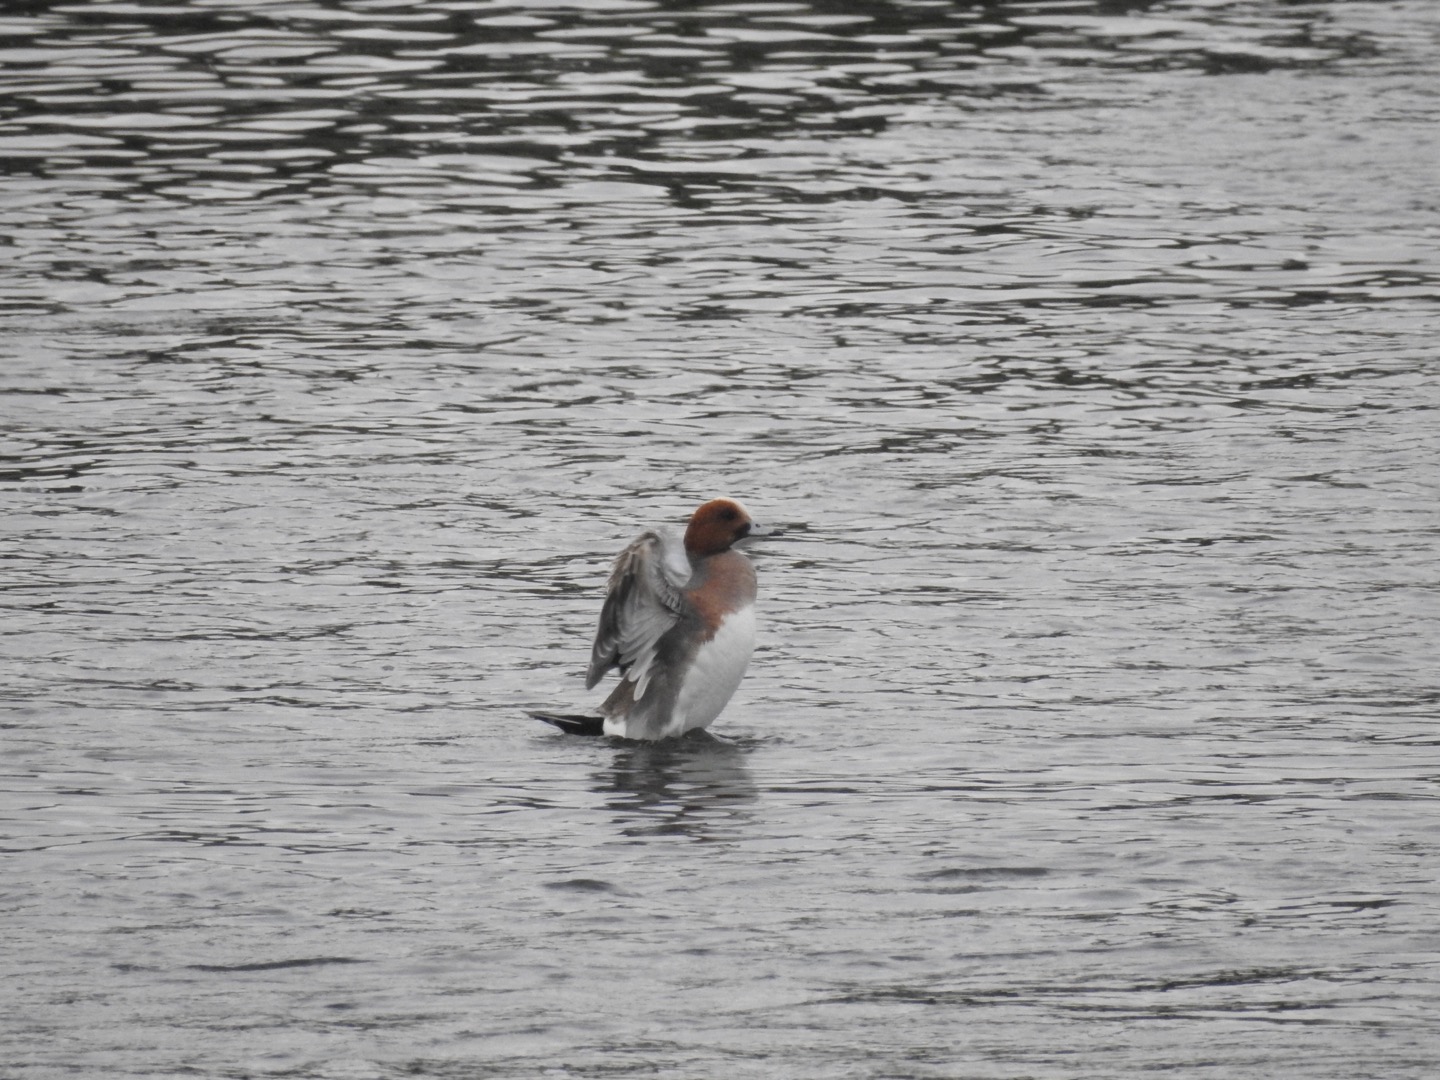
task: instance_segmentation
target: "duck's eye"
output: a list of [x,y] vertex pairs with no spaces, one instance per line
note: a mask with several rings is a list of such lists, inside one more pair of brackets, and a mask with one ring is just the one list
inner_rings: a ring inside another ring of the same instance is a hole
[[736,519],[737,513],[732,509],[724,509],[721,516],[724,520],[731,521]]

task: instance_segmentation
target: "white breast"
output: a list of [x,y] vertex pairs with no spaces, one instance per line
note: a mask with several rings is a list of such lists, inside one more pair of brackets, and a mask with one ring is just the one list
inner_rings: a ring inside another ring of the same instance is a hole
[[686,731],[706,727],[718,716],[735,692],[744,674],[754,649],[756,626],[754,607],[749,606],[727,616],[712,638],[700,645],[680,687],[669,734],[681,734]]

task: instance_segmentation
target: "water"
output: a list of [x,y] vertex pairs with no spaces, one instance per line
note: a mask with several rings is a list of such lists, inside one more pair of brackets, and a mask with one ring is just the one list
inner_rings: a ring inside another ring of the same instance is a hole
[[[1437,529],[1437,14],[1430,3],[753,3],[193,3],[12,4],[0,18],[0,490],[3,494],[4,995],[0,1076],[897,1078],[1432,1077],[1440,1061]],[[575,710],[608,560],[644,524],[676,521],[711,493],[733,494],[791,536],[756,549],[764,616],[753,669],[710,739],[644,746],[565,738],[523,717],[530,707]]]

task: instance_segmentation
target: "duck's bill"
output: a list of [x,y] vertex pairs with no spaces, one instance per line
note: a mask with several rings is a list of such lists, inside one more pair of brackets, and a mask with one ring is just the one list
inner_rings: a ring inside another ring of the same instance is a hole
[[786,535],[781,529],[771,526],[765,526],[752,522],[742,540],[759,539],[770,539]]

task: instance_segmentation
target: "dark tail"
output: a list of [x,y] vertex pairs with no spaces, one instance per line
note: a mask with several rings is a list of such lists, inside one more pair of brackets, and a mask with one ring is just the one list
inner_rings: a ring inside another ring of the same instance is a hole
[[529,716],[554,726],[567,734],[589,736],[598,736],[603,734],[603,717],[597,716],[566,714],[565,715],[539,712],[530,712]]

